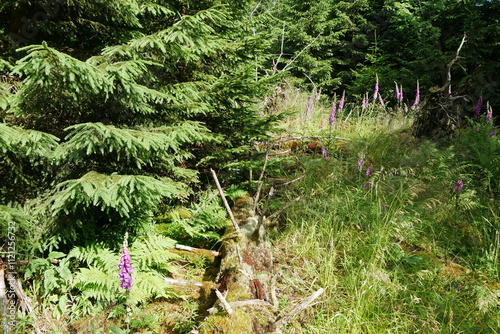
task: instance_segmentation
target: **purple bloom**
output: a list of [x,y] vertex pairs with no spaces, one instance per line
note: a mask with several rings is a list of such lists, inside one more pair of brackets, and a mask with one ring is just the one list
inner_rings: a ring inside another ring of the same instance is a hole
[[419,82],[417,79],[417,84],[416,95],[415,100],[411,108],[413,110],[419,105],[420,101],[420,93],[419,86]]
[[324,146],[322,145],[321,144],[321,149],[323,157],[326,159],[328,159],[328,153]]
[[400,90],[398,86],[397,82],[395,82],[395,88],[396,98],[399,102],[400,100]]
[[333,123],[335,119],[337,106],[336,103],[334,103],[332,109],[329,119],[329,125],[333,125],[331,124]]
[[358,161],[358,165],[357,167],[359,172],[361,172],[362,167],[364,159],[362,158],[364,157],[360,157]]
[[376,82],[374,90],[373,98],[375,101],[378,97],[379,89],[379,85],[378,74],[376,77]]
[[474,116],[476,119],[479,118],[483,102],[483,100],[482,95],[478,100],[475,108],[475,112]]
[[371,185],[371,181],[368,181],[363,187],[363,189],[368,189]]
[[314,96],[315,98],[314,94],[312,94],[308,102],[306,110],[305,119],[307,120],[309,117],[310,112],[313,104]]
[[486,112],[486,122],[490,122],[492,119],[492,111],[491,106],[488,106],[488,108]]
[[380,103],[384,108],[385,104],[380,94],[378,95],[378,99]]
[[367,108],[369,103],[368,93],[366,93],[363,99],[362,106],[362,108],[363,110]]
[[403,89],[402,85],[400,85],[399,92],[399,99],[398,99],[401,103],[403,100]]
[[128,244],[127,240],[128,236],[128,233],[126,233],[123,245],[121,249],[121,255],[120,262],[117,269],[120,269],[118,276],[121,282],[120,288],[126,289],[130,291],[132,287],[132,282],[133,280],[131,274],[134,271],[130,263],[131,258],[127,248]]
[[366,171],[366,173],[365,173],[367,177],[371,175],[372,167],[370,166]]
[[456,191],[458,192],[462,191],[464,185],[462,181],[460,180],[458,181],[457,182],[457,186],[455,188]]
[[345,103],[345,91],[344,89],[342,97],[339,103],[338,109],[340,112],[343,108]]
[[489,134],[488,137],[489,138],[494,137],[492,136],[496,135],[496,132],[493,132]]

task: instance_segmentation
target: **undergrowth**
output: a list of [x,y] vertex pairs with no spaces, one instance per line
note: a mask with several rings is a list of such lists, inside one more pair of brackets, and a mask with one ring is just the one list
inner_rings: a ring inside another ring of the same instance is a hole
[[[296,117],[284,126],[291,132],[299,130],[301,136],[317,136],[329,155],[308,152],[297,155],[305,177],[294,184],[275,206],[279,207],[300,195],[302,199],[282,215],[282,232],[276,234],[277,256],[293,265],[286,268],[282,284],[286,284],[292,276],[302,277],[301,293],[306,296],[319,287],[327,289],[323,299],[306,318],[297,322],[302,325],[289,328],[296,333],[495,333],[500,330],[500,272],[498,266],[499,219],[500,211],[498,206],[499,138],[492,134],[492,124],[480,119],[445,142],[436,143],[423,139],[416,139],[411,134],[412,116],[372,103],[365,110],[353,104],[346,107],[329,127],[328,122],[329,104],[316,101],[307,120],[304,116],[306,103],[295,105]],[[281,299],[287,308],[288,296]]]

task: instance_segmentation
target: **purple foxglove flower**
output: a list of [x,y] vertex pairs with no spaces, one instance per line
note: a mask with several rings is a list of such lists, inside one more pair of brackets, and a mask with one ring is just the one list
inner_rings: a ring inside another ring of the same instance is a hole
[[397,82],[395,82],[395,90],[396,98],[399,102],[400,100],[400,92]]
[[324,159],[328,159],[328,153],[324,146],[322,144],[321,147],[322,154],[324,158]]
[[419,105],[420,101],[420,93],[419,86],[419,82],[417,79],[417,84],[416,95],[415,100],[411,108],[413,110]]
[[345,103],[345,91],[344,89],[342,97],[339,103],[338,109],[340,112],[343,108]]
[[313,93],[309,99],[307,106],[305,115],[305,119],[308,120],[310,112],[311,111],[314,99],[314,95]]
[[474,117],[477,119],[479,118],[483,102],[483,99],[481,95],[477,102],[475,109]]
[[319,101],[322,93],[322,90],[321,87],[317,95],[317,96],[316,100],[317,98],[317,101]]
[[492,119],[492,111],[491,106],[488,106],[488,108],[486,112],[486,122],[490,122]]
[[358,161],[358,163],[357,167],[359,172],[361,172],[361,171],[363,164],[364,160],[363,157],[360,157]]
[[329,119],[329,125],[331,126],[335,119],[337,107],[336,103],[334,103],[332,109]]
[[363,189],[368,189],[371,185],[371,181],[368,181],[363,187]]
[[366,93],[363,99],[362,106],[362,108],[363,110],[367,108],[369,104],[369,102],[368,93]]
[[403,88],[401,84],[400,86],[399,93],[400,93],[399,97],[399,101],[401,101],[402,103],[403,99]]
[[117,269],[120,269],[118,276],[121,282],[120,288],[127,289],[129,292],[131,289],[133,280],[131,275],[133,271],[133,269],[130,263],[131,258],[127,248],[128,244],[127,240],[128,236],[128,233],[126,233],[123,245],[121,249],[121,255],[120,262]]
[[378,99],[381,105],[382,106],[383,106],[384,108],[385,104],[380,94],[378,95]]
[[457,182],[457,186],[455,187],[455,191],[459,192],[462,191],[464,185],[462,181],[460,180],[458,181]]
[[490,138],[496,135],[496,132],[491,132],[493,133],[488,134],[488,138]]
[[376,77],[376,82],[374,90],[373,98],[375,101],[378,97],[379,89],[379,85],[378,74]]
[[365,173],[367,177],[371,175],[372,167],[370,166],[366,171],[366,173]]

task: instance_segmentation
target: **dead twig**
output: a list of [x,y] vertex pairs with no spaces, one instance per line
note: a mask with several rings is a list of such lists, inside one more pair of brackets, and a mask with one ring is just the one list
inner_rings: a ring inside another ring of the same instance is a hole
[[226,300],[224,296],[222,294],[217,288],[215,291],[216,295],[220,301],[223,307],[229,315],[233,314],[234,312],[231,306]]
[[305,309],[311,305],[313,301],[319,297],[324,291],[324,290],[325,289],[321,288],[316,291],[309,297],[290,311],[290,312],[279,319],[276,323],[276,328],[279,328],[284,326],[289,323],[292,319],[294,317],[300,313]]
[[219,193],[228,213],[233,224],[233,226],[238,235],[240,235],[241,234],[239,226],[235,219],[235,218],[230,207],[224,194],[224,192],[219,182],[216,174],[214,170],[210,169],[211,172],[219,192]]
[[216,251],[203,249],[197,248],[192,247],[179,244],[176,244],[175,247],[176,249],[186,251],[192,252],[196,252],[200,251],[207,252],[211,253],[214,257],[216,257],[220,255],[220,253]]
[[301,198],[300,196],[288,203],[282,208],[268,217],[268,220],[271,220],[292,205],[298,202]]

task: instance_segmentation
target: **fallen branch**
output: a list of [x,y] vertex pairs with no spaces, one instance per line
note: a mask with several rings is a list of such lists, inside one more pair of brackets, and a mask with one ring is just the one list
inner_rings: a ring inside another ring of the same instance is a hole
[[316,139],[325,138],[343,140],[350,141],[350,139],[341,137],[331,136],[302,136],[298,137],[293,137],[277,141],[277,143],[280,143],[294,140],[309,139]]
[[289,207],[297,202],[302,198],[299,196],[288,203],[282,208],[268,217],[268,220],[270,220],[272,219],[281,213]]
[[208,252],[215,257],[219,256],[220,254],[219,252],[211,250],[196,248],[189,246],[178,244],[176,244],[175,247],[176,249],[185,251],[194,252]]
[[239,226],[235,219],[235,218],[231,209],[228,203],[224,194],[224,192],[219,182],[216,174],[214,170],[210,169],[211,172],[221,197],[232,222],[234,228],[238,235],[240,235],[241,234]]
[[172,285],[181,286],[193,286],[202,287],[203,285],[202,283],[198,282],[183,280],[178,279],[164,278],[164,280],[168,283]]
[[226,300],[224,296],[222,294],[217,288],[215,291],[216,295],[220,301],[223,307],[229,315],[233,314],[234,312],[231,306]]
[[267,148],[264,164],[260,175],[259,178],[257,191],[254,198],[254,202],[253,211],[256,212],[257,207],[263,183],[262,181],[265,173],[269,157],[269,144]]
[[300,313],[305,309],[311,305],[313,301],[319,297],[324,291],[324,289],[320,288],[304,301],[293,309],[286,315],[280,318],[276,323],[276,328],[279,328],[284,326],[289,323],[292,319],[294,317]]

